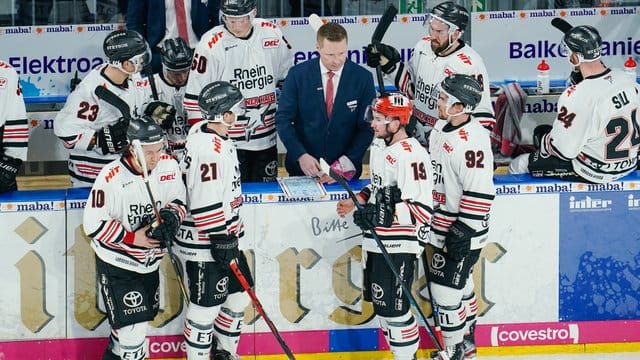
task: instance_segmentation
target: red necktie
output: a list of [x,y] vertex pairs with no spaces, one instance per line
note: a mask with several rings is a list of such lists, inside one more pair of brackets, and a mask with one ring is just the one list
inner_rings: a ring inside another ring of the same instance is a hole
[[329,119],[331,116],[334,100],[334,96],[333,77],[335,74],[331,71],[330,70],[327,74],[328,78],[327,81],[325,97],[327,118],[328,117]]
[[186,41],[187,45],[189,45],[189,39],[186,20],[186,14],[184,2],[186,0],[175,0],[175,7],[176,17],[178,32],[179,36]]

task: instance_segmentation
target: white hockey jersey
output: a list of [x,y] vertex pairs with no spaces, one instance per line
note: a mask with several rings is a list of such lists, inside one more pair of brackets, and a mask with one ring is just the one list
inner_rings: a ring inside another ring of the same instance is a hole
[[246,102],[248,120],[239,119],[229,131],[229,136],[235,141],[238,149],[255,151],[269,148],[276,145],[275,113],[277,109],[276,98],[276,84],[284,79],[293,63],[293,55],[290,47],[278,26],[266,20],[257,18],[253,22],[253,31],[248,39],[241,39],[234,36],[225,29],[223,25],[215,27],[203,35],[195,50],[193,66],[189,76],[185,97],[185,107],[188,112],[189,123],[193,124],[202,118],[198,105],[198,97],[203,87],[214,81],[227,81],[236,86],[242,93]]
[[558,100],[558,112],[550,133],[542,138],[541,152],[571,161],[575,172],[586,180],[596,183],[607,183],[623,177],[636,169],[638,147],[640,143],[640,104],[639,85],[627,77],[622,71],[609,69],[601,74],[588,77],[578,84],[565,89]]
[[[141,174],[133,168],[130,157],[122,157],[106,165],[100,172],[92,188],[84,210],[83,225],[85,233],[92,238],[91,245],[98,257],[102,260],[117,267],[140,273],[148,273],[157,269],[165,251],[161,248],[146,249],[132,245],[135,230],[155,220],[153,207]],[[181,219],[186,216],[185,197],[185,189],[177,162],[170,155],[163,155],[149,176],[149,184],[158,209],[167,208],[176,209]]]
[[428,35],[417,41],[412,57],[409,62],[399,64],[395,74],[391,74],[398,89],[414,100],[413,114],[418,120],[415,136],[423,146],[427,146],[429,133],[438,119],[437,102],[439,94],[439,85],[445,77],[455,73],[469,75],[474,77],[483,85],[483,95],[481,101],[474,111],[473,115],[484,127],[491,128],[495,125],[495,118],[490,96],[490,84],[487,71],[481,56],[467,44],[463,43],[450,55],[444,57],[436,56],[431,47],[431,39]]
[[170,147],[174,153],[175,158],[179,160],[183,157],[179,155],[185,147],[185,143],[189,128],[187,120],[187,113],[184,107],[183,103],[186,86],[176,87],[167,83],[163,77],[159,74],[155,74],[154,77],[158,95],[158,100],[174,106],[176,110],[176,120],[171,129],[164,130]]
[[69,172],[74,187],[91,186],[102,167],[120,156],[120,154],[103,154],[100,148],[96,146],[94,136],[96,131],[108,125],[115,123],[122,115],[118,109],[99,98],[95,93],[95,87],[103,86],[117,95],[129,105],[131,116],[142,115],[145,106],[151,99],[151,92],[148,79],[137,75],[127,80],[127,87],[118,86],[104,76],[103,71],[109,65],[104,64],[89,73],[69,96],[63,108],[56,114],[54,132],[62,140],[64,145],[69,150]]
[[2,137],[0,147],[0,155],[4,154],[11,157],[25,161],[27,158],[27,151],[29,135],[29,126],[26,114],[25,104],[19,82],[19,77],[15,70],[8,64],[0,60],[0,129],[3,129],[0,133]]
[[430,143],[429,147],[434,171],[434,190],[433,194],[434,210],[430,243],[439,248],[443,248],[445,238],[452,223],[459,220],[475,230],[476,234],[471,240],[471,249],[483,248],[488,237],[489,216],[495,193],[493,181],[493,155],[488,130],[475,121],[471,120],[456,127],[452,126],[446,121],[438,121],[431,132]]
[[180,238],[176,244],[178,248],[177,252],[184,260],[197,261],[211,261],[209,234],[235,234],[240,240],[244,235],[244,227],[241,217],[240,212],[243,201],[241,190],[240,171],[236,148],[232,139],[224,138],[206,129],[207,121],[202,121],[192,126],[187,139],[185,156],[181,164],[186,176],[189,210],[190,215],[182,225]]
[[[401,192],[402,202],[396,204],[395,220],[390,228],[376,227],[375,231],[389,253],[411,253],[420,254],[428,237],[432,214],[432,198],[433,182],[430,175],[432,174],[430,157],[425,148],[421,146],[415,138],[408,138],[387,146],[383,140],[375,138],[370,149],[370,160],[371,182],[368,186],[372,192],[368,202],[376,204],[375,194],[383,187],[397,185]],[[363,250],[380,253],[379,249],[370,232],[366,231],[363,242]]]

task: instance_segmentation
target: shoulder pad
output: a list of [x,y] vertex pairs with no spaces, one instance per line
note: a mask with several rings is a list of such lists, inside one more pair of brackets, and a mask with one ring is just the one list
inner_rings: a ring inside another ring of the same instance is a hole
[[12,69],[13,67],[7,63],[1,60],[0,61],[0,68]]

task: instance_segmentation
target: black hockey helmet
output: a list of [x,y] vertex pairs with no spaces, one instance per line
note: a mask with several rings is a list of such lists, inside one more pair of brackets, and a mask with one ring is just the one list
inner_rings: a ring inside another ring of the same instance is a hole
[[165,139],[164,133],[162,129],[150,116],[144,115],[130,120],[129,126],[127,130],[127,139],[131,145],[134,140],[138,140],[143,145],[153,145],[164,141]]
[[450,33],[456,30],[465,31],[469,21],[469,13],[467,9],[462,6],[456,4],[452,1],[448,1],[439,4],[432,8],[430,13],[425,21],[425,25],[433,18],[437,19],[448,24],[450,27]]
[[462,103],[464,106],[464,112],[468,113],[472,112],[482,99],[482,86],[474,77],[463,74],[452,74],[444,79],[440,84],[440,90],[447,94],[449,98],[447,102],[448,105],[452,105],[456,103]]
[[203,118],[211,122],[222,122],[223,118],[222,115],[227,112],[231,112],[238,116],[245,114],[245,101],[243,96],[238,88],[226,81],[215,81],[205,86],[202,90],[199,96],[198,104],[203,116]]
[[191,65],[194,51],[187,44],[185,40],[179,37],[167,39],[163,42],[161,53],[161,60],[163,65],[167,70],[174,71],[181,71],[189,69]]
[[578,53],[579,61],[582,62],[589,62],[597,60],[601,57],[602,49],[602,39],[598,31],[593,26],[587,25],[574,26],[564,34],[561,46],[561,54],[565,56],[570,56],[572,52]]
[[222,14],[226,16],[234,17],[238,17],[248,15],[256,8],[256,0],[223,0],[220,9]]
[[116,30],[107,35],[103,43],[103,50],[109,63],[120,68],[124,71],[122,67],[122,63],[127,60],[132,62],[135,66],[135,72],[141,72],[145,64],[149,64],[151,60],[151,52],[147,43],[141,35],[135,31],[131,30]]

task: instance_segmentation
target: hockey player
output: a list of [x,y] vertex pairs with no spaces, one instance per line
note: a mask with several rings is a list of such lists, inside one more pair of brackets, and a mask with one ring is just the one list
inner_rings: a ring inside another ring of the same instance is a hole
[[640,145],[640,104],[639,85],[625,75],[621,70],[608,68],[600,61],[602,50],[602,38],[594,26],[582,25],[571,28],[564,36],[561,49],[573,67],[577,67],[583,78],[580,82],[567,88],[558,99],[558,113],[552,126],[546,125],[538,126],[534,132],[534,143],[539,149],[531,154],[525,154],[513,160],[508,168],[510,173],[529,173],[535,177],[550,177],[582,182],[599,183],[607,183],[618,179],[634,171],[637,165],[638,146]]
[[473,359],[476,354],[474,336],[477,305],[471,272],[487,239],[489,215],[495,194],[493,182],[493,157],[488,130],[471,118],[475,108],[482,100],[483,86],[471,75],[453,74],[441,81],[438,102],[439,118],[447,121],[437,121],[431,134],[429,150],[432,158],[434,185],[434,212],[431,235],[425,256],[426,261],[425,268],[429,269],[430,290],[435,304],[445,346],[452,360]]
[[21,166],[22,162],[26,160],[29,134],[29,129],[22,91],[20,87],[18,74],[11,66],[3,61],[0,61],[0,101],[0,193],[17,190],[16,176]]
[[[190,302],[184,325],[184,333],[188,360],[209,360],[210,352],[213,360],[224,360],[239,359],[236,354],[245,308],[250,302],[228,264],[235,258],[242,272],[252,285],[253,281],[247,261],[243,253],[238,250],[238,243],[245,234],[241,214],[242,199],[240,170],[234,141],[230,139],[229,133],[238,117],[244,114],[245,100],[238,88],[225,81],[216,81],[204,87],[198,98],[203,120],[193,125],[187,138],[185,156],[183,165],[186,175],[190,211],[193,222],[185,222],[177,253],[184,259],[189,283]],[[218,345],[211,349],[212,337]]]
[[[119,359],[136,360],[147,358],[144,346],[148,321],[154,318],[159,308],[159,266],[165,252],[166,246],[170,246],[185,214],[185,187],[181,180],[179,164],[165,152],[166,141],[161,128],[148,116],[131,120],[127,133],[129,144],[120,158],[109,163],[100,171],[92,188],[84,212],[83,227],[96,254],[96,269],[102,297],[105,303],[111,330],[109,345],[103,356],[103,360]],[[149,185],[156,203],[152,203],[142,175],[143,161],[147,164]],[[160,224],[155,227],[150,226],[155,222],[154,207],[159,208]],[[142,154],[134,149],[133,141],[140,141]]]
[[[102,167],[118,157],[126,145],[127,116],[142,115],[145,105],[151,101],[151,91],[147,81],[137,76],[150,59],[150,52],[146,42],[137,32],[125,30],[116,30],[107,35],[103,44],[103,49],[108,62],[92,70],[69,96],[64,106],[55,118],[55,133],[63,142],[69,153],[69,173],[74,187],[91,186]],[[102,86],[114,93],[130,106],[130,114],[122,114],[117,108],[101,99],[95,93],[96,86]]]
[[[374,100],[370,110],[370,118],[375,137],[370,152],[371,183],[358,193],[358,201],[365,206],[354,213],[354,223],[365,231],[362,248],[364,273],[363,290],[364,299],[373,303],[374,310],[386,339],[396,360],[413,360],[419,345],[418,323],[410,310],[410,303],[402,293],[401,285],[390,270],[371,233],[373,228],[389,253],[404,282],[410,287],[418,257],[422,252],[428,236],[432,213],[432,192],[433,186],[431,161],[426,149],[406,133],[405,128],[409,122],[412,106],[410,99],[402,94],[387,94]],[[342,218],[356,206],[351,199],[338,201],[337,212]]]
[[[186,84],[191,66],[193,57],[193,51],[182,38],[178,37],[173,39],[168,39],[163,42],[161,53],[162,72],[154,75],[158,94],[159,106],[170,106],[171,108],[166,111],[167,116],[160,120],[160,124],[167,134],[169,149],[174,157],[179,160],[184,149],[188,130],[187,113],[183,105]],[[150,105],[147,109],[148,113],[154,113]]]
[[256,17],[257,12],[255,0],[222,0],[221,5],[223,25],[217,26],[205,34],[196,48],[185,97],[185,107],[189,114],[189,123],[193,124],[201,119],[198,103],[198,96],[204,86],[214,81],[226,81],[239,88],[246,100],[247,114],[239,119],[229,131],[229,137],[236,142],[240,163],[243,182],[275,181],[277,174],[277,155],[275,117],[276,109],[276,85],[285,78],[293,62],[291,49],[278,26],[268,21]]
[[461,39],[469,21],[469,12],[463,7],[450,1],[435,5],[423,24],[427,29],[428,34],[420,39],[414,49],[411,59],[403,63],[397,50],[385,44],[371,44],[366,48],[367,65],[373,67],[380,65],[383,73],[387,74],[398,88],[414,100],[414,106],[411,127],[415,126],[415,135],[423,146],[428,146],[429,133],[438,119],[437,101],[438,97],[438,84],[447,76],[453,73],[473,75],[483,86],[483,96],[472,116],[485,127],[492,128],[496,122],[490,96],[490,84],[486,68],[480,55]]

